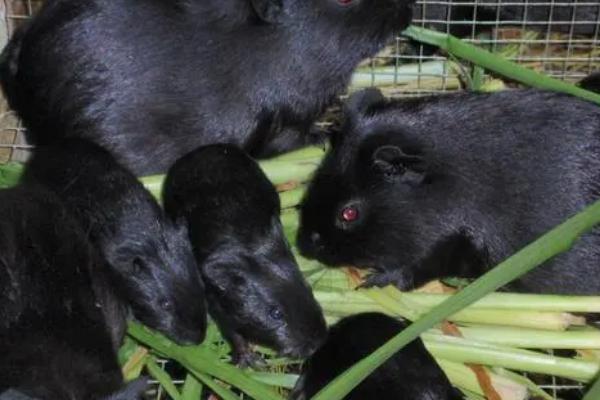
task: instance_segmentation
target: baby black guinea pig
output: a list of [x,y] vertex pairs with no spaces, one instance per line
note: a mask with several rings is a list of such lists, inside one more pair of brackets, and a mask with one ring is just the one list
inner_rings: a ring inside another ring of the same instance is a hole
[[0,391],[3,399],[17,398],[17,394],[39,400],[78,400],[139,399],[146,385],[139,382],[127,387],[124,384],[107,318],[113,318],[113,322],[125,326],[125,315],[121,314],[118,320],[106,315],[104,289],[98,290],[98,286],[105,286],[103,262],[88,242],[85,234],[77,221],[53,193],[38,185],[23,185],[0,191],[0,352],[2,359],[0,366]]
[[[291,400],[309,400],[335,378],[346,370],[377,349],[406,328],[406,324],[382,314],[376,313],[363,313],[342,319],[330,328],[326,342],[314,355],[305,362],[300,378],[290,396]],[[453,388],[446,376],[426,349],[419,338],[406,346],[376,370],[346,396],[344,400],[364,400],[368,399],[387,400],[459,400],[463,398],[457,390]]]
[[172,223],[165,215],[154,198],[132,174],[123,167],[104,149],[82,139],[73,138],[63,140],[53,145],[37,147],[26,167],[23,178],[24,182],[37,182],[57,193],[77,217],[91,241],[106,259],[117,294],[124,304],[131,310],[134,317],[147,326],[163,333],[179,343],[186,344],[198,343],[203,340],[206,328],[206,311],[203,285],[193,254],[185,226]]
[[[411,289],[433,279],[451,276],[477,277],[600,197],[600,108],[596,105],[562,94],[532,90],[509,91],[487,94],[461,93],[420,99],[388,101],[375,89],[354,94],[347,104],[345,127],[333,138],[332,149],[317,171],[302,205],[298,244],[303,254],[331,265],[353,265],[375,270],[365,285],[395,284],[401,289]],[[600,231],[596,229],[582,238],[571,251],[556,257],[512,284],[509,288],[516,291],[563,294],[600,294]]]
[[197,149],[177,161],[168,173],[164,188],[164,204],[167,214],[177,221],[186,219],[193,248],[205,283],[209,312],[234,350],[234,361],[243,365],[249,365],[258,360],[248,347],[249,342],[267,346],[289,357],[307,357],[315,351],[326,335],[325,321],[321,310],[297,265],[287,242],[279,219],[280,203],[275,189],[256,163],[246,153],[232,145],[212,145]]
[[18,112],[28,129],[29,139],[37,144],[53,142],[60,136],[84,137],[102,145],[138,176],[166,171],[177,159],[198,146],[227,142],[239,145],[254,156],[265,157],[324,140],[325,136],[313,124],[326,107],[345,90],[355,68],[362,60],[372,56],[410,23],[412,0],[138,0],[64,0],[45,2],[35,17],[13,35],[3,54],[0,70],[2,85],[12,108]]

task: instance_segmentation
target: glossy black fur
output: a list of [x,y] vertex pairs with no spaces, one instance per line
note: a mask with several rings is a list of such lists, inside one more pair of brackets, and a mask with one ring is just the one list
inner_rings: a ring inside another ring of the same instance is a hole
[[238,362],[249,363],[252,357],[248,350],[248,341],[270,347],[288,356],[305,357],[313,353],[324,338],[326,329],[322,312],[298,267],[285,238],[279,218],[280,208],[279,198],[273,186],[255,162],[241,150],[231,145],[212,145],[197,149],[176,162],[169,172],[164,189],[164,203],[166,212],[176,220],[187,219],[192,244],[205,282],[209,311],[234,349]]
[[3,55],[2,84],[12,107],[17,110],[31,131],[31,139],[38,143],[51,142],[55,133],[86,137],[109,149],[117,158],[138,175],[166,171],[175,160],[200,145],[225,142],[240,145],[255,156],[265,157],[324,139],[311,127],[314,120],[345,88],[356,65],[363,59],[374,54],[397,32],[409,23],[411,0],[354,0],[353,4],[344,7],[336,0],[230,0],[224,2],[192,0],[56,0],[47,2],[31,23],[15,34]]
[[[304,365],[302,374],[291,396],[292,400],[308,400],[335,378],[356,363],[373,352],[405,328],[406,324],[379,313],[364,313],[345,318],[330,328],[329,334],[326,342]],[[364,400],[368,399],[389,400],[458,400],[463,398],[451,385],[445,375],[419,339],[406,346],[376,370],[350,393],[344,400]]]
[[203,287],[184,226],[171,223],[152,196],[132,174],[116,162],[108,152],[96,145],[81,139],[61,140],[58,144],[38,147],[26,167],[24,180],[41,183],[56,193],[76,215],[93,244],[98,247],[110,267],[111,278],[122,301],[131,309],[133,316],[146,325],[159,331],[181,343],[196,343],[203,340],[206,327],[206,313]]
[[[399,101],[386,101],[377,90],[368,90],[353,96],[347,105],[346,124],[317,173],[303,202],[298,244],[304,254],[334,265],[349,264],[376,269],[367,284],[395,283],[401,289],[409,289],[435,278],[451,276],[475,277],[517,251],[600,197],[600,107],[566,95],[532,90],[509,91],[492,94],[461,93],[437,97]],[[600,294],[600,232],[596,230],[581,239],[570,252],[557,257],[515,282],[511,289],[532,292],[580,294]],[[343,221],[340,210],[349,205],[357,208],[360,218],[350,223]]]
[[[102,262],[88,242],[76,219],[70,215],[56,195],[38,186],[30,185],[0,191],[0,352],[2,359],[0,366],[0,393],[10,391],[2,398],[17,398],[15,392],[38,399],[49,400],[87,400],[117,398],[109,396],[121,389],[123,382],[107,320],[125,326],[124,314],[110,316],[106,314],[104,293],[106,284]],[[120,399],[138,399],[142,388]]]

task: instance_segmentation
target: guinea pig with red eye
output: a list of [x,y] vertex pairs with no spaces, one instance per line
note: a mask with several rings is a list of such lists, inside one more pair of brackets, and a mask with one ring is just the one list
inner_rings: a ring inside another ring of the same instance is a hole
[[[413,289],[431,280],[453,276],[475,278],[600,198],[600,108],[593,104],[567,95],[535,90],[508,91],[489,94],[462,93],[406,100],[386,100],[375,88],[354,94],[347,103],[342,131],[333,137],[331,150],[317,171],[302,203],[298,245],[304,255],[334,266],[352,265],[374,270],[364,283],[368,286],[394,284],[401,289]],[[566,294],[600,294],[600,279],[595,278],[600,270],[600,229],[582,237],[570,251],[554,258],[510,285],[512,291]]]
[[209,312],[233,348],[234,362],[246,366],[261,361],[249,348],[250,343],[266,346],[290,357],[303,358],[310,356],[326,337],[326,326],[323,314],[300,270],[285,238],[280,220],[280,201],[276,190],[255,161],[242,150],[232,145],[212,145],[199,148],[178,160],[168,173],[163,194],[165,211],[176,221],[185,221],[205,285]]
[[[290,397],[291,400],[309,400],[335,378],[356,363],[373,352],[407,327],[406,323],[378,313],[364,313],[344,318],[331,327],[326,342],[303,366],[301,375]],[[457,389],[453,388],[448,379],[424,346],[421,340],[417,339],[406,346],[378,368],[346,396],[344,400],[459,400],[464,399]]]
[[179,158],[193,148],[216,143],[231,143],[242,147],[255,157],[267,157],[313,143],[322,143],[327,136],[312,123],[346,88],[354,70],[361,61],[374,55],[410,22],[412,0],[137,0],[64,0],[45,2],[37,15],[14,35],[3,53],[0,69],[1,83],[12,108],[17,110],[28,129],[29,140],[38,144],[53,142],[60,136],[74,136],[86,138],[106,148],[138,176],[164,172]]

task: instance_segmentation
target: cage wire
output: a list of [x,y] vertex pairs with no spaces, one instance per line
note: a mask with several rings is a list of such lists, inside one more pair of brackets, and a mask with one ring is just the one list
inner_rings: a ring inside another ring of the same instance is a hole
[[[600,1],[556,0],[547,1],[537,0],[506,1],[498,0],[454,1],[419,0],[415,6],[413,24],[451,34],[554,78],[575,82],[600,68]],[[386,94],[396,97],[414,96],[448,92],[464,88],[463,72],[469,66],[461,65],[433,47],[416,43],[399,36],[377,56],[362,63],[352,82],[353,87],[379,86]],[[3,97],[0,101],[0,163],[26,160],[31,147],[26,143],[23,126]],[[0,46],[4,46],[14,31],[37,11],[44,0],[0,0]],[[581,399],[581,385],[554,378],[549,378],[539,383],[555,398]],[[169,398],[155,381],[151,381],[153,396],[156,400]],[[163,360],[159,363],[164,369],[168,364]]]

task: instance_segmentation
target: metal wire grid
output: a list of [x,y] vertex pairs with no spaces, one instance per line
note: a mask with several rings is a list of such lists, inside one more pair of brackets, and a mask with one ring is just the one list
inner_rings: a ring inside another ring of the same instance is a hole
[[[509,2],[500,0],[453,1],[419,0],[416,7],[413,23],[420,26],[458,35],[465,40],[501,54],[510,60],[526,65],[555,78],[571,81],[576,81],[596,70],[600,70],[600,1],[579,1],[575,0],[547,1],[526,0]],[[398,36],[386,50],[363,65],[363,81],[359,85],[370,85],[383,86],[391,95],[408,96],[451,91],[462,88],[460,79],[445,56],[426,46],[413,43]],[[0,163],[12,160],[25,160],[31,146],[27,145],[23,134],[24,130],[19,120],[2,98],[0,105]],[[41,6],[44,0],[0,0],[0,45],[4,45],[12,32]],[[555,397],[579,392],[581,385],[559,382],[554,378],[542,387]],[[156,400],[169,398],[155,381],[151,381],[153,396]],[[505,10],[510,11],[510,18],[501,17]],[[167,362],[161,361],[161,365],[164,369]],[[496,18],[488,18],[491,13]]]

